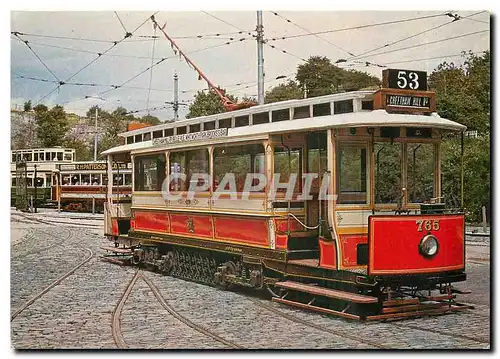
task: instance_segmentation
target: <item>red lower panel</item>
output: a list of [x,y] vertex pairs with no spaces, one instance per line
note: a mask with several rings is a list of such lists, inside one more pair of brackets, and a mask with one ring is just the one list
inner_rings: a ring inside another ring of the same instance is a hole
[[215,233],[216,239],[226,240],[257,245],[269,245],[268,232],[267,219],[258,219],[244,218],[240,219],[232,217],[222,216],[214,216],[215,226]]
[[322,239],[319,239],[320,253],[320,267],[332,269],[337,269],[337,260],[335,242],[333,241],[326,241]]
[[167,212],[138,211],[135,211],[134,214],[135,230],[142,230],[160,232],[169,232],[169,217]]
[[276,248],[279,249],[287,249],[288,235],[280,234],[276,234]]
[[[369,223],[369,258],[368,273],[372,275],[389,274],[402,274],[433,273],[445,271],[463,269],[465,265],[464,238],[464,215],[419,215],[417,216],[370,216]],[[419,248],[420,241],[428,234],[432,234],[437,238],[439,246],[436,255],[430,258],[426,257],[420,253]]]
[[[275,220],[276,231],[279,232],[287,232],[288,230],[288,221],[289,220],[286,219],[282,220]],[[291,218],[290,219],[290,231],[301,231],[304,229],[303,228],[295,219]]]
[[368,240],[367,235],[340,235],[340,248],[341,246],[340,252],[342,260],[342,266],[346,267],[359,266],[357,263],[357,248],[358,244],[367,243]]
[[178,234],[195,236],[200,237],[206,237],[213,238],[213,231],[212,220],[211,216],[203,215],[191,215],[175,214],[171,213],[171,226],[173,234]]
[[118,235],[119,233],[118,227],[118,223],[117,219],[112,219],[112,234],[114,235]]

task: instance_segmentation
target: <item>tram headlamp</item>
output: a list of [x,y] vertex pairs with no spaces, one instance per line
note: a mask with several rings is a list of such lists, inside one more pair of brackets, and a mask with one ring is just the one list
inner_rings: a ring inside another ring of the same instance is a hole
[[439,243],[437,239],[434,235],[430,234],[424,236],[420,242],[419,245],[419,252],[424,256],[430,258],[436,255],[438,251],[439,247]]

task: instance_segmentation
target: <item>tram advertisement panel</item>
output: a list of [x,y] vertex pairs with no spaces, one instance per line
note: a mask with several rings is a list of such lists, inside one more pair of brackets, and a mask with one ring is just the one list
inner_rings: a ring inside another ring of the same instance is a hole
[[399,275],[432,273],[464,269],[465,257],[464,230],[465,226],[464,215],[448,215],[437,214],[433,215],[420,215],[400,216],[396,215],[384,216],[369,216],[368,243],[369,248],[368,271],[369,275]]

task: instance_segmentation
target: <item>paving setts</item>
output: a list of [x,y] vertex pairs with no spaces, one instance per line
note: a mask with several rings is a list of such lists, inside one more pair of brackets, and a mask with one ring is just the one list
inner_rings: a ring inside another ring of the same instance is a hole
[[[174,316],[161,306],[150,287],[139,277],[123,307],[120,324],[122,338],[130,349],[229,349],[228,345],[216,340],[215,336],[240,347],[253,349],[376,349],[380,347],[396,349],[470,349],[489,348],[490,317],[489,238],[467,248],[467,268],[468,280],[456,287],[473,290],[472,294],[462,296],[464,302],[475,304],[475,309],[457,314],[392,322],[361,323],[291,308],[239,290],[226,291],[146,271],[141,273],[158,288],[165,301],[181,318],[210,332],[212,336],[196,330]],[[134,267],[124,267],[100,261],[98,257],[104,253],[99,247],[109,244],[102,234],[102,229],[86,226],[78,227],[79,219],[72,218],[72,225],[54,225],[38,223],[12,213],[11,228],[11,315],[31,298],[88,257],[90,249],[94,254],[93,258],[30,305],[11,322],[11,346],[16,349],[117,349],[111,326],[113,312],[136,271]],[[316,327],[278,315],[259,303],[269,306],[299,321],[314,323]],[[97,224],[101,221],[82,216],[82,222]],[[36,217],[43,218],[44,212]]]

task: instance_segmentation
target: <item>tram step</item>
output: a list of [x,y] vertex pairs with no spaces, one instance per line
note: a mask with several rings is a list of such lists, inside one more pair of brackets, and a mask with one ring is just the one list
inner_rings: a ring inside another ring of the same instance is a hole
[[412,317],[418,317],[435,315],[439,315],[449,313],[456,311],[464,310],[469,308],[468,306],[456,305],[452,305],[450,306],[446,305],[436,309],[427,309],[411,311],[395,313],[387,313],[378,315],[368,316],[366,318],[367,321],[372,321],[394,319],[392,320]]
[[130,249],[120,248],[105,246],[104,246],[100,248],[110,252],[124,254],[132,254],[132,250]]
[[364,295],[337,290],[321,287],[314,286],[296,282],[290,281],[286,281],[284,282],[277,282],[275,286],[283,288],[311,294],[316,295],[332,298],[363,304],[372,304],[378,302],[378,298]]
[[316,306],[308,304],[292,301],[280,298],[274,297],[273,296],[272,301],[273,301],[291,306],[297,307],[302,309],[306,309],[317,312],[334,315],[343,317],[345,318],[359,320],[360,318],[358,315],[337,311],[330,309]]
[[383,306],[386,307],[398,306],[403,305],[419,304],[420,302],[418,298],[413,298],[411,299],[402,299],[388,300],[383,302]]

